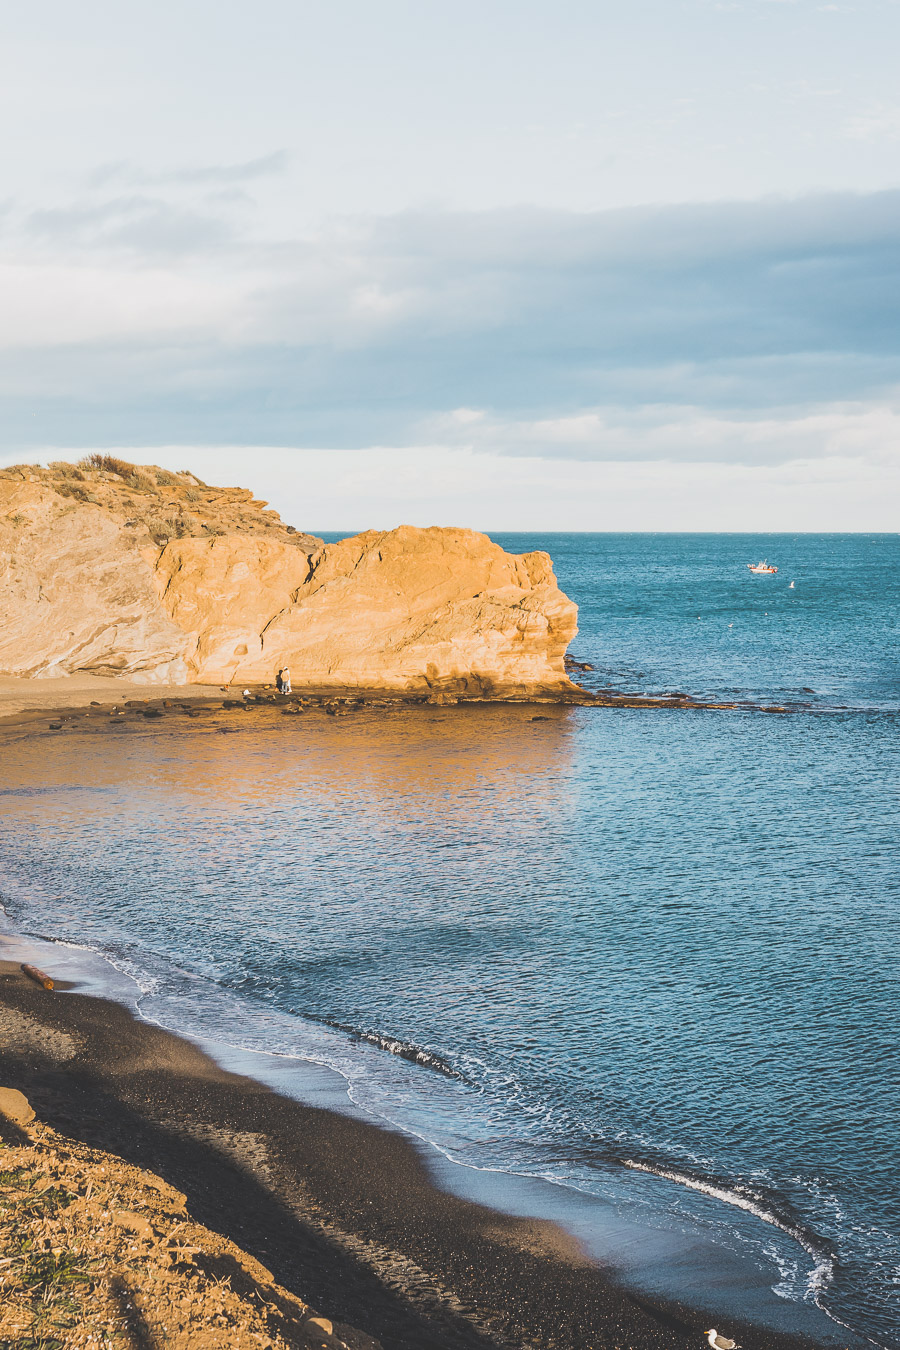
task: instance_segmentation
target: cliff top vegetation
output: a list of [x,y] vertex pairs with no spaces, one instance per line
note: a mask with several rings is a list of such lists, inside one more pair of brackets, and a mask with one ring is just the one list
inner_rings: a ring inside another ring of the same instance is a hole
[[[308,550],[317,547],[322,541],[283,522],[278,512],[244,488],[211,486],[186,469],[175,473],[154,465],[138,466],[111,454],[91,453],[75,463],[56,461],[45,467],[38,464],[18,464],[0,470],[0,512],[12,490],[24,483],[39,485],[74,503],[94,505],[119,516],[135,531],[135,536],[148,535],[160,547],[173,538],[242,534],[265,536]],[[15,526],[14,512],[6,519]]]

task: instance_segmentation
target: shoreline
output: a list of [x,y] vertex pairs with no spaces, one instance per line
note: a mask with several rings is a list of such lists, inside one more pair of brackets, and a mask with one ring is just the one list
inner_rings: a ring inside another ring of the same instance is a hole
[[[422,699],[375,699],[361,705],[354,699],[343,705],[338,701],[323,696],[315,702],[304,694],[295,695],[292,700],[263,699],[246,703],[221,689],[213,697],[202,691],[198,697],[184,702],[163,697],[147,699],[148,689],[131,687],[128,692],[146,696],[128,700],[120,706],[123,716],[110,717],[110,708],[92,699],[67,725],[77,739],[72,752],[81,753],[88,750],[87,744],[77,750],[78,738],[95,735],[144,739],[168,732],[179,739],[185,734],[201,735],[201,743],[212,734],[244,730],[253,733],[247,742],[265,743],[277,726],[288,735],[287,745],[293,745],[297,730],[303,728],[304,720],[300,713],[306,712],[312,739],[324,735],[330,745],[336,728],[331,728],[327,718],[329,711],[336,717],[350,717],[346,727],[341,727],[337,740],[354,733],[356,727],[369,729],[366,734],[379,734],[378,725],[383,714],[391,725],[401,725],[396,714],[411,711],[426,721],[454,724],[456,709],[427,706]],[[686,1251],[687,1243],[657,1255],[657,1266],[671,1255],[675,1274],[669,1276],[666,1292],[640,1281],[648,1266],[643,1255],[636,1264],[644,1263],[636,1278],[630,1281],[622,1262],[622,1252],[608,1242],[590,1251],[595,1263],[588,1267],[597,1275],[596,1261],[606,1264],[602,1273],[605,1295],[614,1290],[626,1309],[626,1323],[632,1304],[645,1311],[654,1309],[654,1316],[667,1326],[666,1318],[673,1318],[678,1334],[674,1340],[654,1342],[660,1344],[697,1344],[697,1330],[714,1324],[735,1336],[750,1350],[755,1346],[826,1345],[832,1346],[865,1343],[842,1330],[841,1324],[831,1319],[820,1331],[803,1334],[798,1328],[815,1325],[816,1311],[809,1304],[783,1303],[784,1318],[766,1324],[748,1313],[753,1298],[733,1301],[723,1295],[724,1281],[717,1283],[723,1264],[714,1259],[699,1280],[697,1273],[705,1257],[701,1243],[693,1254]],[[567,1257],[561,1261],[566,1270],[565,1288],[570,1288],[569,1271],[577,1255],[568,1232],[580,1236],[591,1227],[591,1216],[578,1216],[576,1203],[561,1207],[566,1211],[561,1217],[548,1202],[548,1198],[556,1198],[567,1189],[564,1183],[513,1173],[478,1175],[478,1168],[471,1169],[470,1185],[460,1185],[460,1179],[467,1165],[446,1155],[444,1168],[437,1157],[424,1157],[430,1147],[435,1154],[441,1148],[424,1135],[417,1137],[408,1128],[403,1110],[385,1110],[376,1122],[362,1114],[358,1119],[367,1129],[384,1132],[386,1121],[388,1134],[405,1139],[425,1176],[427,1184],[435,1194],[447,1196],[448,1191],[458,1202],[474,1204],[478,1213],[489,1212],[505,1220],[525,1223],[518,1240],[523,1242],[530,1225],[543,1225],[544,1236],[551,1231],[568,1243]],[[296,1093],[275,1073],[271,1079],[262,1070],[263,1053],[238,1049],[232,1044],[208,1042],[197,1037],[197,1029],[204,1023],[169,1007],[161,1016],[173,1039],[195,1052],[205,1051],[221,1072],[267,1085],[281,1101],[286,1099],[302,1106],[333,1106],[334,1090],[321,1088],[317,1101],[310,1102],[304,1083]],[[559,1333],[546,1321],[526,1322],[518,1324],[513,1341],[492,1339],[485,1344],[542,1345],[558,1345],[566,1350],[585,1347],[593,1343],[576,1337],[559,1340]],[[16,740],[37,741],[36,752],[41,753],[42,736],[59,734],[46,730],[47,711],[43,708],[31,710],[21,717],[0,721],[0,734],[6,725],[8,734],[5,740],[12,746]],[[504,721],[516,726],[533,721],[553,723],[561,729],[572,715],[567,708],[505,703]],[[621,1325],[606,1338],[608,1316],[604,1313],[604,1320],[598,1331],[596,1344],[622,1347],[633,1334],[642,1346],[650,1333],[643,1325],[633,1331],[623,1331]],[[561,1259],[553,1243],[551,1253],[540,1243],[539,1255],[547,1307],[552,1300],[553,1272]],[[479,1308],[483,1305],[481,1293],[457,1292],[455,1285],[450,1292],[450,1298]],[[378,1338],[378,1333],[350,1312],[337,1311],[335,1316],[339,1321],[364,1328]],[[219,1134],[234,1132],[235,1117],[224,1111],[213,1127]],[[422,1261],[402,1249],[398,1256],[405,1271],[408,1262],[422,1269]],[[405,1287],[392,1268],[376,1277],[386,1279],[390,1287]],[[635,1232],[622,1225],[623,1245],[635,1245]],[[145,720],[148,710],[157,713],[148,720],[168,719],[162,727],[149,726]],[[83,948],[84,954],[93,953],[98,961],[105,962],[102,949]],[[428,1277],[445,1284],[443,1267],[431,1272]],[[339,1174],[331,1182],[339,1191],[341,1165],[338,1159],[331,1159]],[[711,1291],[710,1303],[705,1304],[696,1291],[702,1287]],[[575,1302],[583,1309],[587,1296],[579,1285]],[[428,1343],[436,1347],[470,1342],[436,1340]],[[772,1293],[772,1282],[769,1278],[766,1290],[770,1303],[780,1304]],[[739,1278],[733,1278],[727,1288],[743,1293]],[[494,1301],[505,1309],[511,1302],[505,1294]],[[538,1316],[529,1302],[521,1317]],[[61,947],[51,939],[49,949],[55,958]],[[306,1295],[318,1306],[325,1307],[323,1297]],[[68,943],[77,943],[79,929],[70,931]],[[368,1212],[369,1200],[359,1200],[359,1212]],[[496,709],[496,703],[478,700],[479,706]],[[51,934],[56,928],[51,916],[45,927]],[[458,1229],[465,1243],[465,1224],[460,1222]],[[339,1113],[342,1117],[348,1115],[346,1099]],[[222,1019],[225,1039],[229,1036],[229,1027]],[[84,982],[75,974],[79,989],[84,989]],[[285,1059],[298,1058],[288,1055],[281,1058],[280,1065],[283,1069]],[[581,1233],[578,1228],[579,1217],[585,1217]],[[238,1029],[242,1024],[237,1017],[231,1025]],[[216,1020],[207,1018],[205,1024],[212,1027]],[[208,1226],[216,1228],[216,1222],[206,1219]],[[279,1283],[286,1283],[281,1274],[276,1272]],[[139,1025],[153,1027],[152,1021],[148,1020]],[[236,1030],[234,1038],[240,1042],[241,1032]],[[548,1213],[553,1213],[555,1222],[548,1222]],[[544,731],[529,733],[543,738]],[[410,1295],[415,1298],[415,1281]],[[483,718],[473,712],[479,724]],[[152,693],[159,695],[165,692],[155,689]],[[130,1001],[126,998],[121,1000],[127,1007]],[[299,1286],[299,1296],[304,1296],[304,1290]],[[298,744],[308,739],[301,735]],[[530,1273],[527,1282],[535,1283]],[[579,1194],[570,1189],[570,1197]],[[821,1312],[821,1324],[827,1317]],[[346,1092],[346,1082],[339,1085]],[[274,738],[280,745],[281,735]],[[413,1340],[414,1345],[427,1343]],[[585,1239],[585,1250],[591,1245]]]
[[[46,1122],[86,1143],[118,1153],[186,1192],[192,1215],[260,1260],[284,1286],[334,1318],[381,1340],[386,1350],[419,1347],[554,1346],[574,1350],[623,1345],[696,1346],[711,1317],[723,1315],[643,1294],[591,1260],[575,1239],[555,1223],[487,1206],[483,1179],[474,1176],[469,1199],[453,1193],[409,1136],[333,1107],[334,1087],[323,1081],[318,1106],[273,1091],[253,1075],[262,1056],[231,1050],[232,1072],[195,1043],[135,1017],[121,1004],[82,993],[46,994],[6,961],[0,967],[0,1017],[10,1008],[41,1025],[44,1036],[74,1037],[81,1042],[77,1058],[64,1064],[49,1053],[24,1052],[16,1041],[0,1055],[4,1084],[21,1088]],[[732,1318],[727,1326],[748,1350],[766,1350],[852,1342],[835,1323],[820,1337],[783,1333]],[[245,1203],[240,1213],[212,1184],[195,1184],[194,1168],[205,1178],[238,1172],[255,1213]],[[86,987],[73,976],[85,954],[34,939],[23,946],[69,957],[59,964],[71,987]],[[315,1250],[313,1285],[305,1284],[294,1259],[299,1229],[307,1251]]]
[[[74,676],[49,681],[0,676],[0,729],[51,729],[57,731],[87,719],[179,717],[238,710],[244,713],[287,713],[319,708],[338,716],[354,711],[395,711],[414,707],[485,706],[559,708],[578,707],[758,712],[781,715],[821,710],[805,704],[771,705],[741,701],[718,701],[695,699],[687,695],[649,695],[590,691],[577,685],[558,691],[532,691],[496,697],[449,694],[435,690],[431,695],[394,689],[369,689],[320,686],[297,687],[290,695],[278,695],[272,686],[148,685],[114,677]],[[249,687],[251,697],[244,700],[243,689]]]

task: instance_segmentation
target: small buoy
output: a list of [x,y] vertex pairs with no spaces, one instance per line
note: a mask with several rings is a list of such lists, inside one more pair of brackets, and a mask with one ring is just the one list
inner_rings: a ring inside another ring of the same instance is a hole
[[27,963],[22,963],[21,968],[24,974],[47,990],[54,990],[54,982],[52,978],[35,966]]

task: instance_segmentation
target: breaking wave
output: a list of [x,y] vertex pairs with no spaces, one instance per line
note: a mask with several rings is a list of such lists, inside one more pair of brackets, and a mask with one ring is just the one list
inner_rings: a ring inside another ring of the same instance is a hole
[[354,1040],[368,1043],[375,1047],[400,1058],[433,1070],[449,1078],[464,1081],[464,1075],[442,1057],[412,1042],[373,1031],[363,1029],[328,1018],[310,1018],[316,1021],[347,1034]]
[[629,1159],[623,1159],[623,1165],[632,1170],[651,1174],[699,1192],[719,1201],[746,1211],[790,1236],[808,1253],[815,1263],[807,1282],[808,1291],[818,1301],[817,1297],[833,1279],[837,1261],[832,1250],[820,1239],[767,1206],[761,1197],[748,1187],[739,1184],[731,1188],[698,1178],[685,1173]]

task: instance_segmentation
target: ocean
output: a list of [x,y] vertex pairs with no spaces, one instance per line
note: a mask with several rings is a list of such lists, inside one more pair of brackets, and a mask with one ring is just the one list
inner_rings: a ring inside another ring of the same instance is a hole
[[[900,726],[900,537],[893,535],[494,535],[515,553],[545,547],[581,613],[572,655],[594,668],[577,675],[589,688],[648,694],[676,692],[742,705],[733,711],[478,705],[286,718],[273,730],[231,734],[168,722],[10,741],[0,767],[0,897],[16,929],[92,948],[136,980],[140,1012],[178,1031],[331,1066],[359,1108],[425,1139],[476,1174],[541,1178],[614,1216],[613,1234],[657,1234],[663,1250],[706,1252],[691,1277],[702,1293],[704,1261],[744,1264],[771,1293],[770,1323],[816,1305],[843,1339],[900,1344],[900,1066],[897,1047],[898,733]],[[621,1259],[625,1278],[677,1293],[673,1261],[644,1262],[633,1252]],[[778,574],[751,576],[746,564],[768,557]]]

